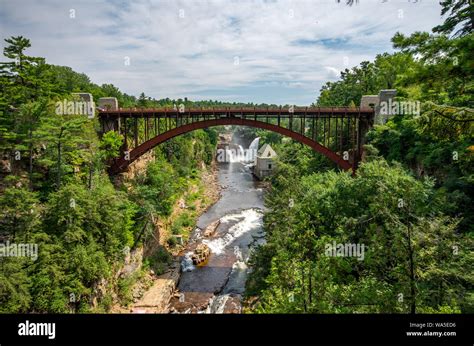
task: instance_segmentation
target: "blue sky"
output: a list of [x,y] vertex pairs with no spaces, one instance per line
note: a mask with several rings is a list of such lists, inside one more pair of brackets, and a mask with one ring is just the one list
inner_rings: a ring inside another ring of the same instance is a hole
[[27,54],[45,57],[49,63],[70,66],[76,71],[85,73],[97,84],[112,83],[126,93],[137,95],[143,91],[149,96],[160,98],[214,99],[227,101],[307,105],[315,101],[322,85],[327,81],[337,80],[340,71],[366,60],[373,60],[377,54],[392,51],[390,39],[398,31],[408,34],[417,31],[428,31],[442,21],[438,0],[361,0],[352,7],[329,0],[294,0],[278,1],[236,0],[140,1],[0,0],[0,31],[2,39],[14,35],[23,35],[33,42]]

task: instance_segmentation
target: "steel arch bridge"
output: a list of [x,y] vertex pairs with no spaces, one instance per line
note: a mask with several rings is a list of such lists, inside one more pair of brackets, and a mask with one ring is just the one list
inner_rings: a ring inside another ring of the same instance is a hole
[[142,155],[159,144],[179,135],[195,130],[214,126],[231,125],[248,126],[272,131],[291,138],[310,147],[315,151],[325,156],[342,169],[355,171],[361,158],[363,141],[366,133],[373,124],[374,112],[373,108],[321,107],[293,107],[281,108],[194,108],[184,110],[166,109],[135,109],[99,110],[99,117],[103,133],[114,130],[124,136],[124,143],[121,149],[120,157],[115,159],[110,168],[112,175],[125,171],[130,164]]

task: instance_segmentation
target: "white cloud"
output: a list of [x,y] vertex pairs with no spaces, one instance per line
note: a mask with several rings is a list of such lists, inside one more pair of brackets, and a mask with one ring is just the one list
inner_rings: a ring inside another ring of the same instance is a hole
[[[409,33],[419,30],[429,30],[440,22],[440,6],[433,2],[411,3],[393,0],[386,3],[376,0],[360,0],[358,5],[350,7],[330,1],[278,1],[274,2],[252,1],[136,1],[132,3],[109,1],[57,1],[3,0],[0,6],[0,30],[4,37],[21,34],[33,40],[30,55],[45,56],[50,63],[70,66],[77,71],[87,73],[95,83],[113,83],[123,91],[137,95],[143,91],[152,97],[200,97],[231,100],[237,95],[236,99],[257,102],[288,103],[310,103],[315,100],[317,90],[329,79],[337,79],[340,70],[345,69],[344,56],[348,59],[349,67],[374,58],[376,54],[391,50],[390,38],[398,31]],[[124,66],[124,57],[130,57],[131,66]],[[275,83],[267,92],[264,83]],[[75,18],[70,18],[70,9],[75,9]],[[399,10],[403,10],[403,18],[399,18]],[[240,64],[234,64],[236,56]]]
[[340,74],[340,70],[336,68],[329,66],[325,66],[328,72],[328,78],[330,79],[334,79],[338,78]]

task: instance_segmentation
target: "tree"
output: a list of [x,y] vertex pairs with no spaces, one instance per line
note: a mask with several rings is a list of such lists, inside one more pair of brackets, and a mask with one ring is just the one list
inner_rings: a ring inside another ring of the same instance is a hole
[[328,82],[321,88],[319,97],[316,103],[319,106],[348,106],[352,104],[359,105],[361,97],[368,94],[378,94],[380,90],[397,88],[402,95],[404,94],[403,87],[407,86],[408,82],[408,78],[412,75],[412,71],[417,67],[417,63],[409,52],[399,52],[392,54],[385,53],[377,55],[374,62],[364,61],[358,66],[345,70],[341,72],[340,80],[335,82]]
[[440,3],[442,7],[441,15],[449,14],[444,23],[433,28],[433,31],[437,33],[449,35],[454,31],[453,37],[459,37],[467,35],[474,32],[474,4],[469,0],[442,0]]
[[142,92],[139,97],[138,100],[138,106],[142,108],[147,108],[148,106],[148,96],[147,98],[144,92]]
[[24,271],[25,259],[13,257],[11,258],[1,256],[0,261],[0,313],[26,313],[30,307],[31,301],[31,296],[29,291],[30,279],[25,269]]
[[40,225],[39,212],[39,200],[36,193],[30,191],[22,187],[9,187],[4,190],[0,196],[0,223],[2,232],[6,238],[13,242],[20,241],[27,243],[30,239],[33,232],[37,231]]
[[42,118],[40,126],[36,134],[36,140],[46,144],[50,155],[46,155],[39,162],[49,168],[55,167],[56,173],[56,187],[58,190],[61,186],[64,168],[65,164],[72,172],[71,164],[73,164],[75,159],[82,161],[81,156],[86,155],[85,147],[87,143],[92,144],[86,140],[84,134],[89,131],[94,130],[88,124],[88,119],[83,115],[78,115],[56,114],[49,113],[46,117]]
[[[399,312],[448,311],[455,312],[472,305],[472,298],[462,296],[472,283],[472,278],[466,277],[461,265],[472,260],[468,254],[472,249],[472,242],[456,233],[458,219],[444,216],[430,180],[418,181],[399,165],[390,166],[382,160],[361,164],[356,177],[351,177],[347,172],[336,173],[332,171],[307,175],[295,180],[296,174],[286,167],[273,178],[272,189],[267,197],[267,211],[264,220],[268,243],[259,248],[252,262],[267,266],[252,273],[250,279],[250,292],[261,296],[254,311],[275,313],[306,312],[330,313],[339,312]],[[354,256],[328,256],[324,248],[333,242],[339,244],[363,244],[366,249],[361,259]],[[458,243],[464,255],[457,256],[451,249]],[[436,300],[428,298],[432,292],[438,292]],[[440,278],[435,278],[434,271],[444,278],[440,287]],[[427,254],[437,254],[436,259]]]
[[33,101],[40,97],[49,95],[51,86],[47,81],[48,67],[43,58],[33,57],[25,55],[24,51],[31,46],[30,41],[21,36],[4,39],[8,45],[4,48],[4,56],[14,61],[0,63],[0,134],[0,150],[5,151],[11,151],[14,146],[19,144],[23,139],[27,138],[36,125],[36,117],[24,116],[17,116],[20,106]]

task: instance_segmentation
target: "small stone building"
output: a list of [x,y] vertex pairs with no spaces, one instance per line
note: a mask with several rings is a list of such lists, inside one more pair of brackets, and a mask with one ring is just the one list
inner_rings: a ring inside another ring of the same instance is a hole
[[100,97],[98,101],[98,107],[105,110],[118,110],[118,102],[117,98],[113,97]]
[[256,158],[256,163],[254,169],[254,174],[258,177],[256,178],[262,179],[268,176],[272,173],[275,168],[275,160],[277,156],[276,152],[273,150],[269,144],[265,144],[258,150]]
[[363,95],[361,99],[360,106],[362,108],[366,108],[373,107],[375,112],[375,116],[374,123],[377,124],[385,124],[388,120],[389,116],[387,115],[381,114],[381,106],[382,102],[387,102],[394,99],[396,95],[397,91],[393,89],[380,90],[379,95]]

